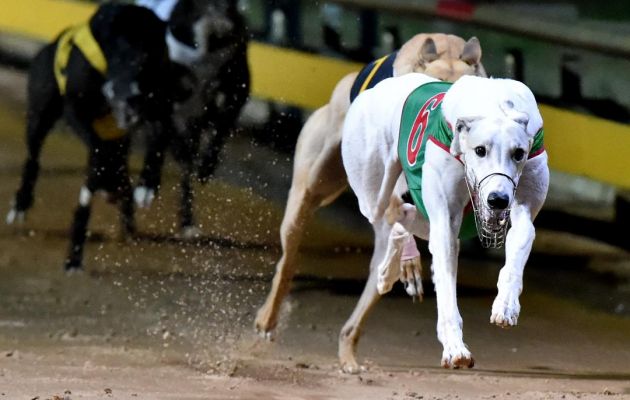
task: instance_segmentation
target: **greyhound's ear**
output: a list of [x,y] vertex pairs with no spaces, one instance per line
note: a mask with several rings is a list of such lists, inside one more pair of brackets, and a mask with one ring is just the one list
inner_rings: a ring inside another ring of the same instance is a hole
[[456,157],[462,154],[462,150],[461,141],[465,140],[473,122],[479,118],[473,117],[469,118],[462,118],[458,119],[453,130],[453,134],[454,136],[450,148],[450,153]]
[[431,62],[437,60],[439,56],[435,42],[432,38],[427,38],[423,44],[420,51],[421,60],[425,62]]
[[480,63],[482,55],[482,52],[479,40],[474,36],[467,41],[461,54],[460,59],[470,65],[476,65]]
[[499,104],[501,110],[505,113],[507,117],[511,119],[515,122],[523,127],[523,129],[527,131],[527,126],[529,122],[529,116],[527,113],[519,111],[514,108],[514,104],[511,100],[507,100]]

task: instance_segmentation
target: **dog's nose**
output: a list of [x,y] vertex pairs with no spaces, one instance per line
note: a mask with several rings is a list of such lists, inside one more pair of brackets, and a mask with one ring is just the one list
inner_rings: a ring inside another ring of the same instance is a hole
[[509,204],[509,197],[507,194],[496,192],[491,192],[488,197],[487,202],[491,209],[496,210],[502,210],[506,208]]

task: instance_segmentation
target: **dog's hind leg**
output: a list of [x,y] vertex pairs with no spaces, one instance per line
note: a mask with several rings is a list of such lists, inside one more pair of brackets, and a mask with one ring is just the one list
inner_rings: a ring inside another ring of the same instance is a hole
[[[420,253],[417,247],[414,237],[410,232],[424,233],[428,234],[428,230],[422,229],[422,225],[417,218],[418,214],[414,205],[403,202],[402,198],[397,195],[391,195],[390,204],[385,214],[389,224],[393,225],[397,223],[401,224],[407,232],[401,252],[400,263],[401,274],[400,279],[405,286],[406,292],[413,297],[417,296],[421,302],[423,297],[422,272],[422,267]],[[390,287],[384,291],[378,291],[382,294],[390,290],[396,279],[382,286],[384,290],[386,286]],[[379,282],[384,276],[379,274]]]
[[401,224],[395,223],[389,238],[386,254],[382,263],[377,267],[378,271],[378,278],[377,287],[379,294],[383,295],[391,290],[395,282],[399,280],[404,284],[407,294],[413,297],[417,297],[422,301],[423,291],[421,277],[422,267],[419,253],[413,235],[406,230]]
[[304,224],[316,208],[317,204],[311,196],[303,187],[291,187],[287,204],[280,231],[282,250],[282,255],[276,266],[276,271],[272,283],[271,289],[264,304],[258,311],[255,322],[255,329],[259,334],[269,338],[278,321],[278,316],[282,302],[289,291],[291,282],[295,273],[299,246],[304,232]]
[[339,335],[338,354],[342,372],[355,374],[360,372],[360,367],[356,360],[356,349],[361,332],[361,329],[372,307],[381,299],[377,289],[378,276],[379,276],[378,266],[382,261],[386,253],[391,226],[381,219],[374,224],[375,241],[374,250],[370,264],[370,269],[369,276],[358,303],[350,317],[344,325]]
[[339,148],[339,136],[341,119],[331,115],[329,106],[324,106],[315,112],[307,122],[300,135],[296,149],[292,182],[280,231],[282,250],[282,255],[277,264],[272,286],[264,305],[259,309],[255,322],[255,330],[261,334],[268,336],[277,324],[279,309],[282,302],[289,290],[290,283],[295,273],[298,252],[304,232],[304,226],[317,208],[327,205],[342,193],[347,185]]
[[56,46],[51,45],[44,48],[34,59],[29,72],[28,93],[27,127],[26,131],[27,157],[23,169],[20,187],[16,193],[12,207],[7,216],[6,222],[10,224],[16,221],[23,220],[26,212],[32,205],[34,188],[40,170],[39,159],[41,150],[44,140],[56,121],[62,116],[63,102],[56,83],[52,67]]
[[396,158],[388,160],[385,166],[385,173],[377,198],[376,208],[373,212],[373,219],[380,219],[385,213],[390,203],[391,196],[398,180],[402,172],[402,166],[396,156]]

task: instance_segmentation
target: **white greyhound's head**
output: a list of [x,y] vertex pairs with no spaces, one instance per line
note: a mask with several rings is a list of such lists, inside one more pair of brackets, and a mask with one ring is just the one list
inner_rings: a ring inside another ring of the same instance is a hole
[[486,229],[498,231],[506,229],[509,222],[509,211],[515,196],[516,187],[532,146],[535,134],[542,126],[542,120],[532,93],[524,84],[513,80],[471,77],[465,76],[455,83],[444,98],[443,107],[444,116],[453,128],[454,137],[451,147],[451,154],[460,157],[465,166],[467,181],[477,216]]

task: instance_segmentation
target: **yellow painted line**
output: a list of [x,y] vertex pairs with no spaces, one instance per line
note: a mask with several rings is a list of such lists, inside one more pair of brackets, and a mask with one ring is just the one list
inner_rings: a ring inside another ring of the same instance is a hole
[[585,176],[590,178],[624,188],[630,188],[630,174],[628,170],[630,163],[630,126],[541,104],[540,108],[543,116],[545,132],[545,145],[549,155],[549,163],[552,168],[573,174]]
[[0,30],[19,34],[36,39],[48,41],[57,36],[61,31],[69,26],[88,20],[96,8],[96,4],[66,0],[0,0],[2,4],[0,8]]
[[328,102],[333,89],[338,81],[346,74],[360,70],[364,65],[281,48],[259,43],[250,43],[248,57],[252,78],[252,92],[254,96],[312,109],[320,107]]
[[[540,105],[545,123],[545,145],[549,154],[550,166],[557,170],[584,176],[620,187],[630,188],[630,174],[628,170],[630,155],[630,126],[548,106]],[[334,87],[339,80],[348,73],[360,70],[363,65],[277,47],[255,42],[251,42],[248,57],[252,78],[252,94],[256,97],[312,109],[327,103]],[[50,40],[67,27],[87,20],[96,8],[93,4],[68,0],[0,0],[2,4],[0,11],[0,30],[41,40]]]

